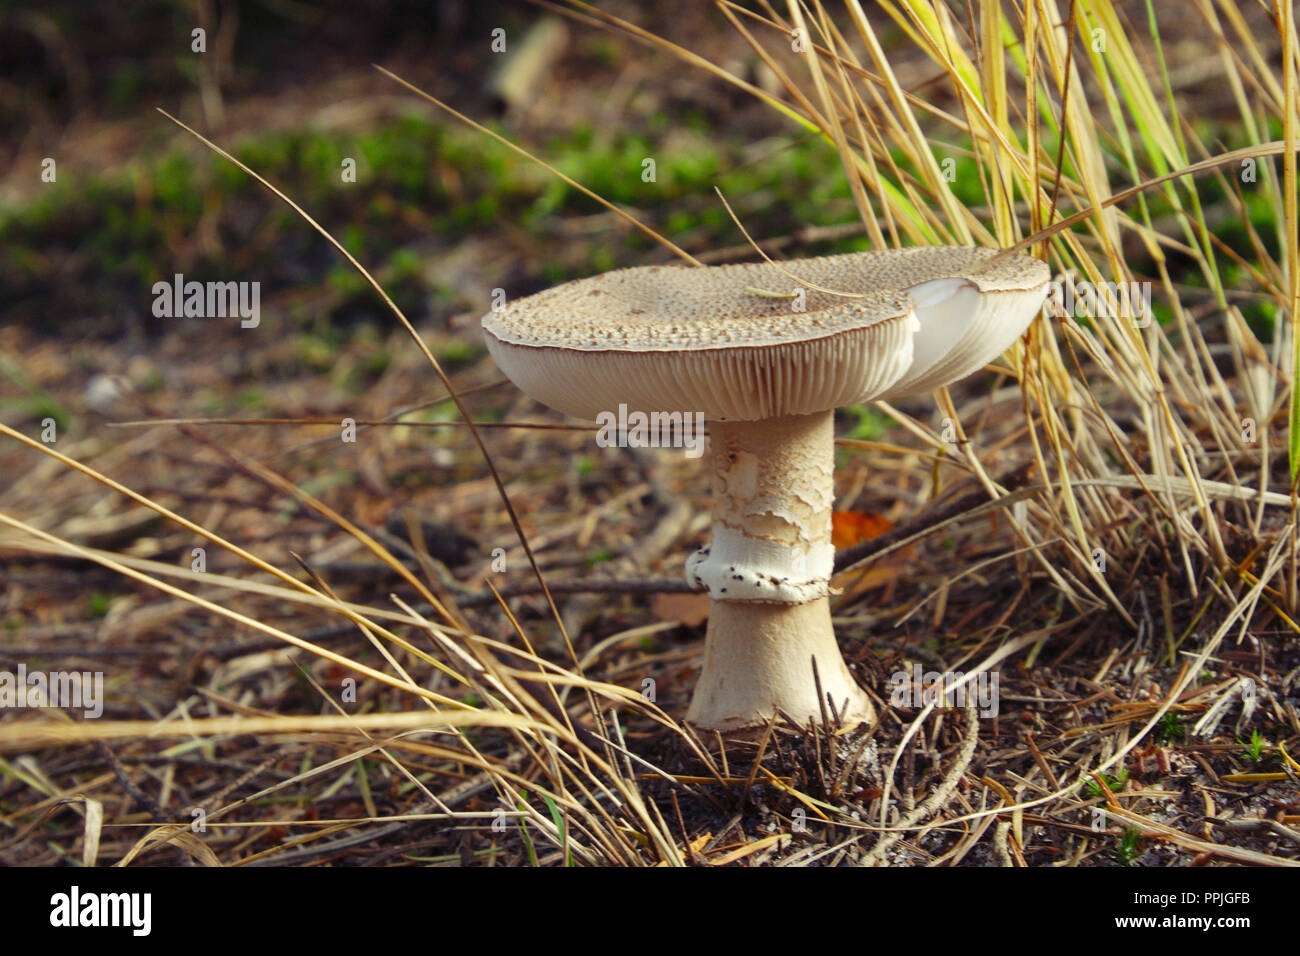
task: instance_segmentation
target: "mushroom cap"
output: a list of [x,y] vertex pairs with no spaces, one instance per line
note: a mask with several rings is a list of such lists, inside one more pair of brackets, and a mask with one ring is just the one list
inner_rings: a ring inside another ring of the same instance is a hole
[[[624,404],[635,410],[702,412],[709,420],[758,420],[779,415],[808,414],[871,400],[933,389],[977,370],[1005,350],[1026,328],[1042,306],[1050,273],[1044,262],[1020,254],[989,262],[1000,250],[971,247],[913,247],[789,261],[704,267],[651,266],[619,270],[565,284],[513,302],[482,318],[488,348],[501,370],[526,393],[552,408],[586,420]],[[786,295],[802,289],[802,300],[753,294],[757,290]]]

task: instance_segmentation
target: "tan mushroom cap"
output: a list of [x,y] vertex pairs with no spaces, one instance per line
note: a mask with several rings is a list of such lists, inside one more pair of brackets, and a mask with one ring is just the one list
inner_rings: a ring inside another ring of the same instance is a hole
[[[1009,256],[984,266],[999,251],[974,247],[916,247],[788,261],[708,267],[651,266],[620,270],[564,284],[516,301],[482,319],[488,347],[500,369],[526,393],[554,409],[589,420],[624,403],[632,410],[702,412],[708,420],[757,420],[778,415],[809,414],[909,391],[924,391],[979,369],[1020,335],[1041,306],[1049,274],[1046,265],[1026,255]],[[752,294],[754,290],[786,294],[803,289],[803,310],[795,311],[796,300]],[[852,298],[813,287],[861,295]]]

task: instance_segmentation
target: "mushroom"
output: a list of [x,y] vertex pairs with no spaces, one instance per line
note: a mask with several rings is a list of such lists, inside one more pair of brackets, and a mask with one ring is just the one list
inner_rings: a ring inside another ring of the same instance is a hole
[[[873,718],[872,704],[847,671],[832,629],[828,594],[834,556],[832,541],[834,408],[931,390],[970,375],[1001,354],[1028,327],[1045,299],[1050,270],[1037,259],[973,247],[917,247],[770,263],[698,267],[649,266],[620,270],[568,283],[510,303],[482,319],[488,349],[500,368],[524,393],[566,414],[591,421],[624,405],[640,412],[700,412],[709,424],[713,469],[712,541],[687,560],[687,579],[710,593],[710,607],[703,667],[686,720],[705,729],[744,732],[782,714],[800,724],[833,710],[846,725]],[[825,698],[817,697],[812,661]]]

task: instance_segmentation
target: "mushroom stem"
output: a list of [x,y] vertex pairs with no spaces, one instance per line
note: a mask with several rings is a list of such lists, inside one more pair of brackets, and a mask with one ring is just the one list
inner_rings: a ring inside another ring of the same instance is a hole
[[841,655],[831,625],[828,591],[834,553],[831,537],[833,494],[833,411],[809,415],[786,416],[751,422],[715,422],[710,425],[714,474],[713,542],[687,561],[688,579],[708,587],[711,599],[704,666],[686,719],[708,729],[734,731],[762,724],[781,711],[799,723],[822,717],[811,666],[815,657],[822,689],[846,723],[872,719],[872,704],[851,677]]

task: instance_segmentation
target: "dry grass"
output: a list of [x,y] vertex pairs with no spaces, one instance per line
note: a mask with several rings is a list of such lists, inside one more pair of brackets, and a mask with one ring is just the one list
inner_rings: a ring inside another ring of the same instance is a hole
[[[836,148],[872,243],[960,243],[1031,248],[1072,284],[1149,282],[1164,320],[1140,326],[1123,313],[1049,314],[985,381],[889,410],[908,444],[844,442],[840,507],[907,515],[907,543],[842,573],[836,625],[865,686],[879,689],[902,667],[1000,675],[1001,713],[882,704],[875,728],[774,728],[750,746],[700,739],[681,725],[695,646],[672,643],[692,607],[639,600],[675,571],[702,524],[684,501],[704,502],[703,476],[687,463],[622,455],[597,464],[601,504],[555,465],[591,449],[586,432],[522,427],[492,439],[484,428],[455,428],[454,484],[412,496],[410,507],[473,531],[531,569],[500,598],[492,573],[454,574],[417,521],[383,532],[261,463],[285,442],[262,429],[156,425],[116,452],[64,453],[0,424],[0,433],[27,448],[32,479],[16,485],[0,515],[0,549],[48,562],[50,578],[94,564],[166,595],[122,610],[111,649],[136,662],[117,695],[135,700],[135,720],[8,715],[0,725],[6,841],[24,862],[126,861],[145,851],[222,864],[357,863],[923,865],[1300,864],[1298,574],[1294,477],[1300,458],[1300,408],[1292,388],[1300,278],[1296,201],[1297,36],[1288,12],[1199,0],[1181,10],[1211,40],[1211,78],[1228,90],[1246,148],[1202,142],[1160,46],[1160,18],[1134,24],[1111,2],[953,5],[882,3],[951,102],[902,86],[873,19],[853,0],[841,11],[815,2],[756,14],[723,1],[717,9],[750,43],[784,92],[772,93],[599,10],[574,3],[574,19],[671,52],[756,95]],[[167,518],[165,553],[202,539],[221,559],[205,572],[81,542],[141,519],[149,511]],[[619,555],[614,595],[557,605],[556,568],[595,544]],[[484,367],[453,381],[393,303],[385,298],[466,423],[495,376]],[[169,475],[147,474],[136,491],[108,477],[157,452],[178,426],[193,446]],[[213,530],[256,499],[282,523],[249,549]],[[428,432],[374,425],[370,461],[411,461]],[[984,203],[959,201],[946,158],[972,159]],[[1275,307],[1274,335],[1258,337],[1240,307],[1240,291]],[[1254,253],[1247,258],[1216,236],[1215,215],[1242,223]],[[43,649],[62,668],[100,657],[96,649],[64,641]],[[322,445],[295,447],[294,468],[331,467]],[[225,642],[213,625],[181,626],[194,617],[266,639]],[[1257,233],[1249,202],[1272,209],[1276,235]],[[339,703],[343,677],[356,677],[356,702]],[[193,806],[204,808],[207,830],[188,830]],[[150,644],[162,621],[174,628],[163,648]],[[357,419],[388,416],[382,396]],[[640,693],[647,677],[660,688],[657,705]],[[1213,208],[1202,197],[1207,181],[1222,187]],[[977,491],[987,504],[945,509]],[[1256,180],[1241,181],[1242,160],[1255,160]],[[52,835],[43,815],[63,806]],[[1231,264],[1248,288],[1224,281]],[[351,637],[350,654],[326,645]]]

